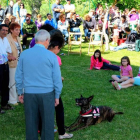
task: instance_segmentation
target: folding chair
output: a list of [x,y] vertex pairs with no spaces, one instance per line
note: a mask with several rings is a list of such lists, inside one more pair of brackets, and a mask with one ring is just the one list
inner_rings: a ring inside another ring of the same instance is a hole
[[[81,52],[82,50],[81,46],[82,42],[82,33],[76,32],[78,33],[73,32],[69,32],[69,36],[68,45],[68,56],[70,53],[75,54],[79,54],[80,53],[80,57],[81,56]],[[72,45],[79,45],[80,47],[80,52],[71,52],[73,51],[71,51]],[[71,35],[80,35],[80,40],[78,41],[72,41],[71,39]]]
[[[100,51],[102,47],[102,51],[104,52],[103,45],[103,32],[91,32],[89,45],[88,52],[88,56],[90,52],[91,54],[90,50],[90,46],[93,45],[93,51],[94,51],[94,45],[99,46],[100,46]],[[95,34],[97,34],[101,35],[101,40],[99,41],[94,41],[94,37],[92,36]],[[92,53],[93,53],[93,52],[92,52]]]

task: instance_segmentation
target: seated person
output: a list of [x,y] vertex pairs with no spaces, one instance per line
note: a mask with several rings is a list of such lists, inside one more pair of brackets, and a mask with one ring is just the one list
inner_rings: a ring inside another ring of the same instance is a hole
[[34,37],[36,32],[37,32],[37,28],[34,22],[32,22],[30,17],[27,15],[26,17],[26,21],[23,25],[23,30],[22,28],[23,34],[23,46],[24,50],[26,47],[27,37]]
[[113,48],[113,51],[117,51],[123,49],[128,48],[128,45],[133,44],[135,44],[135,42],[138,38],[138,35],[136,31],[131,30],[129,29],[131,28],[127,27],[126,26],[125,31],[127,35],[127,37],[126,41],[119,46]]
[[69,25],[67,19],[66,21],[66,17],[65,14],[62,13],[59,17],[58,25],[58,29],[62,32],[63,36],[64,34],[65,44],[68,40],[68,35],[69,37],[68,30],[67,29]]
[[98,33],[102,32],[102,24],[98,24],[97,26],[97,30],[96,28],[94,36],[94,41],[101,41],[101,34]]
[[10,24],[14,23],[15,21],[16,23],[16,17],[15,16],[11,16],[10,20],[11,18],[11,20],[9,24],[10,27]]
[[85,36],[85,41],[89,40],[91,32],[94,31],[95,27],[96,29],[96,20],[91,17],[87,14],[86,16],[85,14],[85,19],[83,23],[84,32]]
[[[82,20],[76,17],[76,13],[72,13],[74,14],[71,14],[69,22],[70,26],[70,32],[77,32],[75,33],[80,32],[80,28],[79,27],[81,24]],[[80,36],[81,35],[75,35],[75,40],[77,41]]]
[[128,15],[130,19],[129,18],[130,28],[132,30],[136,30],[136,28],[138,23],[139,17],[137,13],[136,14],[136,9],[132,8],[132,9],[129,13]]
[[126,88],[134,86],[140,86],[140,69],[139,67],[139,71],[137,76],[132,78],[130,78],[127,80],[121,83],[122,84],[117,83],[117,81],[113,82],[114,83],[114,87],[118,90],[121,90],[122,88]]
[[38,31],[43,24],[42,17],[39,13],[37,16],[37,20],[35,22],[37,29]]
[[124,30],[127,26],[128,28],[128,23],[126,19],[126,16],[124,15],[121,16],[121,21],[119,22],[118,27],[121,31],[119,34],[119,38],[122,38],[124,33],[126,32]]
[[47,15],[47,19],[44,24],[49,24],[56,29],[57,29],[57,25],[54,19],[53,19],[51,14],[49,12]]

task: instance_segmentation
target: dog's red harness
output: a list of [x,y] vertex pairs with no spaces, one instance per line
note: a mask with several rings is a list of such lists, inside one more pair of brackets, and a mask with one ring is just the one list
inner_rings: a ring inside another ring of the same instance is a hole
[[98,107],[94,107],[96,108],[91,109],[88,111],[82,114],[81,110],[80,113],[80,115],[83,117],[88,117],[93,116],[95,118],[100,116],[99,108]]

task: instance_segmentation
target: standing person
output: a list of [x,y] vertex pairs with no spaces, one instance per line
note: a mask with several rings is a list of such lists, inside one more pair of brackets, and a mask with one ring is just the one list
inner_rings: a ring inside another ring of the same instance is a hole
[[57,29],[57,25],[53,18],[52,17],[52,16],[49,12],[47,15],[47,19],[44,23],[45,25],[48,24],[55,28],[56,29]]
[[60,4],[60,0],[56,0],[56,3],[52,5],[53,18],[55,21],[57,23],[59,19],[60,14],[63,12],[64,12],[64,8],[63,5]]
[[21,43],[19,35],[20,33],[20,26],[19,24],[15,22],[16,23],[12,23],[9,28],[10,32],[7,36],[7,38],[11,47],[12,52],[13,56],[17,59],[14,61],[9,62],[9,79],[10,77],[9,84],[9,89],[10,87],[9,96],[9,103],[14,105],[18,105],[18,95],[16,91],[15,74],[17,65],[20,55],[20,54],[22,51]]
[[4,19],[5,15],[4,9],[2,8],[1,7],[1,3],[0,6],[0,25],[1,25]]
[[[57,54],[61,51],[59,50],[63,47],[64,41],[62,33],[59,30],[55,29],[51,31],[50,30],[51,40],[50,38],[50,43],[48,47],[48,51],[49,50],[55,54],[56,54],[59,65],[60,67],[62,64],[61,59]],[[66,133],[65,129],[64,120],[64,109],[62,99],[60,96],[59,101],[59,105],[55,107],[56,121],[58,129],[59,136],[59,140],[62,139],[70,138],[73,137],[73,134],[70,134]],[[39,129],[41,133],[41,125],[39,125]],[[62,82],[64,80],[63,76],[62,78]]]
[[[41,139],[44,140],[54,140],[54,113],[55,105],[56,107],[59,103],[59,97],[61,93],[62,87],[61,73],[60,70],[56,55],[48,50],[47,50],[49,43],[50,38],[50,34],[46,31],[45,30],[41,30],[36,33],[35,37],[36,45],[31,49],[29,49],[23,52],[22,53],[20,57],[16,72],[16,77],[15,75],[17,89],[19,96],[19,100],[22,104],[23,102],[23,97],[24,99],[25,118],[26,126],[26,139],[29,140],[38,140],[38,129],[39,115],[41,116],[42,126]],[[23,93],[23,87],[24,89],[24,95],[22,95]]]
[[12,56],[11,52],[12,53],[10,45],[6,37],[6,36],[8,33],[8,26],[5,24],[1,24],[0,27],[0,85],[1,99],[1,103],[0,114],[4,113],[5,112],[1,110],[3,109],[4,110],[10,110],[14,109],[13,107],[8,104],[9,96],[9,69],[8,60],[14,60],[16,59]]
[[13,13],[13,7],[14,3],[13,0],[10,0],[10,5],[6,7],[5,12],[5,16],[8,14],[10,14],[12,17]]
[[43,24],[42,17],[39,13],[37,16],[37,21],[36,19],[35,23],[38,31],[40,29]]
[[20,21],[21,31],[21,35],[23,35],[22,29],[23,27],[23,23],[26,17],[27,11],[25,8],[23,3],[21,3],[20,6]]
[[69,21],[71,13],[74,13],[75,11],[75,5],[73,4],[71,4],[71,0],[66,0],[67,2],[66,6],[65,4],[64,7],[66,16],[66,20],[67,18]]
[[[125,56],[121,58],[121,64],[120,68],[121,72],[120,70],[120,75],[112,75],[112,79],[114,79],[112,81],[122,82],[128,80],[128,79],[133,77],[132,68],[130,65],[130,61],[129,57]],[[110,81],[111,83],[111,80]]]
[[13,7],[13,16],[17,17],[16,18],[16,22],[18,22],[19,24],[20,20],[20,7],[19,6],[21,2],[21,0],[16,0],[16,2]]

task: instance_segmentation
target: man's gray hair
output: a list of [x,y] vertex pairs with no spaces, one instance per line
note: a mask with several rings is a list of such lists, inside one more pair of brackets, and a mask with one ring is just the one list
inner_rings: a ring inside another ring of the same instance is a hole
[[36,44],[38,42],[43,42],[47,40],[50,40],[50,36],[49,32],[43,29],[42,29],[38,31],[35,36],[35,40]]

